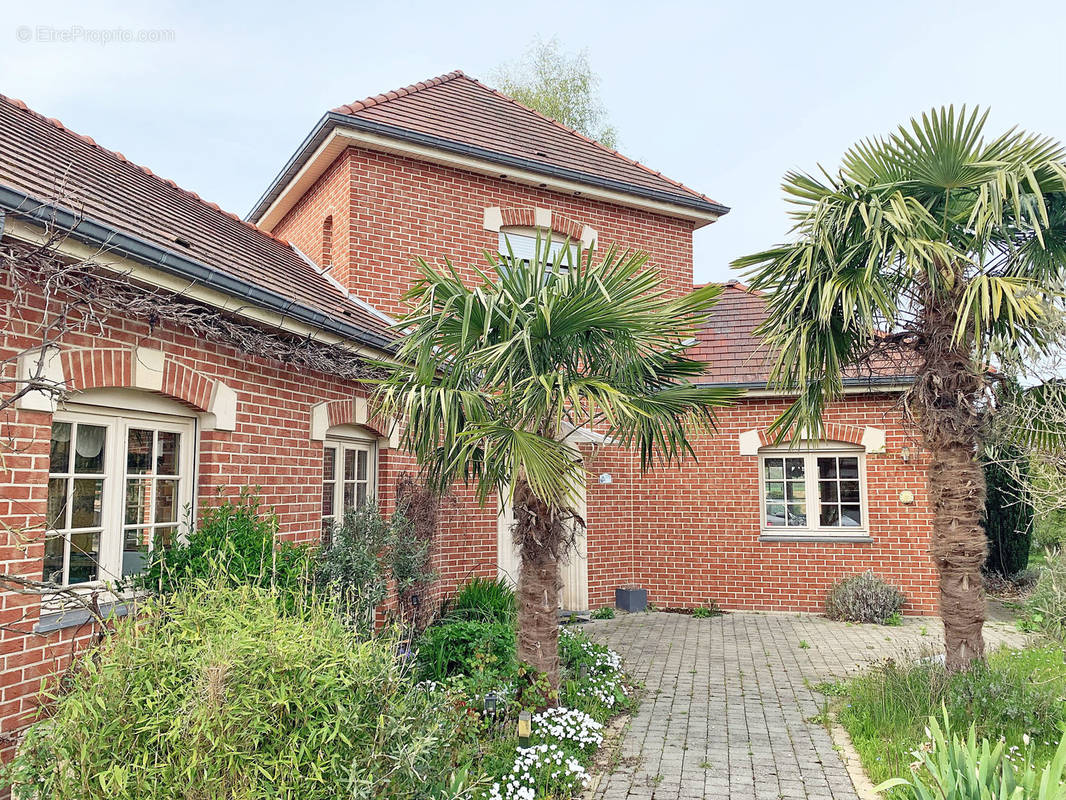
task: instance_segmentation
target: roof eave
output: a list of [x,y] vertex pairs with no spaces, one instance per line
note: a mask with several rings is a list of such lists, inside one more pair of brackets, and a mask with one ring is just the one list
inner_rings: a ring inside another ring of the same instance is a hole
[[379,136],[408,145],[421,147],[498,166],[516,169],[553,179],[575,183],[669,206],[705,217],[704,225],[729,212],[729,207],[692,195],[668,192],[635,185],[486,149],[399,127],[331,111],[323,116],[290,158],[245,218],[258,224],[272,208],[298,174],[335,129],[340,128]]
[[[902,391],[913,382],[913,376],[883,376],[863,378],[845,378],[842,382],[844,389],[855,391],[864,389],[879,392],[889,392]],[[776,388],[766,381],[709,381],[694,383],[700,388],[731,388],[744,390],[749,393],[756,393],[767,396],[789,396],[796,395],[797,391]]]
[[105,224],[82,216],[55,204],[42,202],[18,190],[0,185],[0,210],[38,225],[58,227],[79,241],[97,246],[109,253],[121,255],[132,260],[279,314],[290,317],[306,325],[326,331],[347,340],[386,353],[396,352],[396,345],[394,341],[345,322],[249,282]]

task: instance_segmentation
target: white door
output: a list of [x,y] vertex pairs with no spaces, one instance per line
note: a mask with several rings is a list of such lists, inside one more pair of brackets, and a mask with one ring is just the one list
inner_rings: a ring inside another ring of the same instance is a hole
[[[560,562],[562,585],[559,600],[559,607],[567,611],[585,611],[589,609],[588,594],[588,570],[586,532],[582,526],[578,526],[574,545]],[[520,555],[513,541],[512,529],[514,522],[513,506],[504,503],[502,496],[499,503],[497,555],[498,576],[516,586],[519,578]],[[583,487],[575,505],[577,514],[585,518],[585,488]]]

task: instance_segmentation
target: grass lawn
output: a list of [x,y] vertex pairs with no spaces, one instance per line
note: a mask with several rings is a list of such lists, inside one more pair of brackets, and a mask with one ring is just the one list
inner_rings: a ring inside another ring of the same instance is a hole
[[816,690],[836,699],[837,718],[847,730],[869,776],[874,783],[908,774],[913,752],[927,738],[925,731],[929,715],[940,715],[942,704],[946,707],[954,730],[963,734],[972,721],[979,735],[995,740],[1004,737],[1008,748],[1016,746],[1023,751],[1022,734],[1029,734],[1035,743],[1034,758],[1039,769],[1053,756],[1060,737],[1060,724],[1066,723],[1066,655],[1062,646],[1046,643],[1034,648],[1020,651],[1004,648],[990,655],[985,663],[964,674],[948,675],[941,665],[888,663],[847,682],[817,685]]

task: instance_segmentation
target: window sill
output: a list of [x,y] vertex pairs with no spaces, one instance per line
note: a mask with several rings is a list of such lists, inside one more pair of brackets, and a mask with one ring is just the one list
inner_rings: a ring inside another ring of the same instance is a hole
[[[74,627],[79,627],[94,619],[89,611],[80,607],[71,608],[42,614],[34,629],[36,634],[43,634]],[[135,603],[131,601],[119,601],[100,605],[101,616],[106,619],[125,617],[135,610]]]
[[778,533],[762,532],[759,537],[759,542],[779,542],[790,543],[801,542],[850,543],[873,543],[873,538],[867,533],[858,532],[850,534],[806,533]]

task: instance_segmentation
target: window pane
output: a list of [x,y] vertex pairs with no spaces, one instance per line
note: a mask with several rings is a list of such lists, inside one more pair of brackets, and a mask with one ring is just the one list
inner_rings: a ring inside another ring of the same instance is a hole
[[835,526],[839,525],[839,509],[837,505],[822,505],[820,511],[820,524],[823,526]]
[[836,502],[838,499],[838,485],[836,481],[819,481],[819,497],[822,502]]
[[52,427],[51,438],[49,471],[53,473],[65,473],[69,471],[70,467],[69,459],[70,453],[71,423],[61,422],[55,422]]
[[127,473],[132,474],[147,474],[151,472],[153,443],[153,431],[142,429],[130,429],[128,434],[127,453]]
[[47,528],[66,528],[66,496],[68,485],[68,479],[62,478],[50,478],[48,482]]
[[788,458],[786,461],[786,476],[790,479],[800,479],[804,477],[804,460],[800,458]]
[[852,481],[842,480],[840,483],[840,494],[842,502],[851,503],[858,503],[860,499],[860,490],[858,481]]
[[343,506],[345,510],[355,507],[355,483],[345,483],[343,491]]
[[156,474],[160,475],[177,476],[180,454],[180,433],[160,431],[157,435]]
[[839,459],[839,465],[840,477],[843,479],[858,479],[858,457],[843,457]]
[[151,496],[152,478],[127,480],[125,524],[148,524],[152,523],[151,514]]
[[806,486],[804,482],[793,481],[788,483],[787,488],[787,499],[790,501],[801,501],[805,499],[805,492]]
[[126,530],[124,534],[124,545],[123,550],[121,576],[125,577],[137,574],[141,572],[147,556],[150,533],[150,529],[135,528]]
[[785,498],[784,482],[767,482],[766,487],[766,498],[769,500],[784,500]]
[[79,424],[77,428],[74,467],[74,471],[78,473],[102,473],[103,469],[104,449],[106,429],[101,426]]
[[837,460],[833,457],[821,457],[817,459],[819,478],[826,479],[837,478]]
[[862,522],[861,511],[859,505],[843,505],[841,508],[841,516],[842,514],[841,524],[845,526],[861,526]]
[[785,526],[785,506],[782,504],[767,504],[766,509],[766,522],[767,526]]
[[163,526],[155,529],[152,535],[152,546],[155,548],[160,548],[164,549],[170,547],[175,543],[177,526]]
[[336,449],[332,447],[325,447],[323,455],[323,479],[326,481],[331,481],[335,479],[335,471]]
[[364,450],[359,450],[357,453],[357,462],[358,466],[357,473],[357,479],[361,481],[366,481],[368,477],[368,452]]
[[779,458],[768,458],[765,460],[766,474],[767,479],[783,479],[784,475],[783,466],[783,460]]
[[156,480],[155,522],[176,522],[178,517],[178,480]]
[[70,535],[69,583],[73,584],[95,580],[97,576],[97,565],[99,554],[100,532],[78,533]]
[[364,483],[357,484],[356,500],[357,506],[361,506],[365,504],[367,500],[367,485]]
[[64,536],[60,534],[46,537],[42,581],[49,581],[58,584],[63,584],[63,568],[64,552],[66,540]]
[[103,491],[103,479],[75,479],[73,489],[71,527],[76,528],[98,527],[101,523],[101,508]]
[[798,527],[806,526],[806,514],[805,505],[801,504],[789,504],[787,508],[788,510],[788,522],[789,526]]
[[355,480],[355,451],[351,449],[346,449],[344,452],[344,478],[347,480]]

